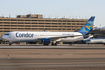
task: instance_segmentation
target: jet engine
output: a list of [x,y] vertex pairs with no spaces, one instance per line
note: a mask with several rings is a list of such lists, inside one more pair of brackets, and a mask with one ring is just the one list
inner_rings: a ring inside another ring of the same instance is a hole
[[43,45],[49,45],[51,41],[49,41],[51,40],[47,38],[43,38],[42,41]]

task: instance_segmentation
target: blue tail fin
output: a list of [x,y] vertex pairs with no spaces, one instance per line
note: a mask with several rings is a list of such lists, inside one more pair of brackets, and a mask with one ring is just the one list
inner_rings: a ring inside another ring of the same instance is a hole
[[93,15],[87,22],[78,32],[82,33],[84,35],[89,34],[87,33],[93,29],[94,28],[92,28],[95,17]]

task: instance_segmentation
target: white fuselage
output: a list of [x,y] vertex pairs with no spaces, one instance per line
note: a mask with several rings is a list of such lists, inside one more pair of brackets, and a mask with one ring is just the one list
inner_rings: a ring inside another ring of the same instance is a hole
[[92,43],[105,43],[105,39],[101,39],[95,38],[97,39],[92,38],[94,39],[89,39],[85,41],[87,44]]
[[[9,32],[4,35],[3,38],[10,41],[15,42],[27,42],[32,41],[37,42],[41,41],[37,39],[44,38],[48,38],[53,40],[54,38],[55,40],[61,42],[59,41],[64,42],[71,42],[85,39],[83,37],[83,36],[72,37],[62,38],[57,39],[53,37],[57,37],[68,36],[79,35],[83,35],[81,33],[77,32],[38,32],[24,31],[12,31],[14,32]],[[5,35],[8,34],[10,35]]]

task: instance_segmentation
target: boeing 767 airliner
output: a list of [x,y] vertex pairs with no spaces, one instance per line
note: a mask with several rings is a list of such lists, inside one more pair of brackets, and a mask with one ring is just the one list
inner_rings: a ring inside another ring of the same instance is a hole
[[52,43],[52,45],[57,45],[57,42],[71,42],[81,40],[85,39],[84,38],[84,36],[89,34],[89,31],[93,30],[92,29],[93,24],[94,20],[95,17],[93,15],[82,28],[77,32],[45,32],[47,31],[42,32],[36,31],[38,32],[34,31],[15,31],[7,32],[4,36],[3,34],[2,38],[8,40],[10,42],[9,45],[13,44],[11,43],[20,42],[42,42],[44,46],[45,45],[50,45],[48,44]]

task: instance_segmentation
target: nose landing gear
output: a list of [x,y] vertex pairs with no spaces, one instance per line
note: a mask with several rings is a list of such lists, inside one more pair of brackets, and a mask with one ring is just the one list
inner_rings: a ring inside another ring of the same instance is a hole
[[10,41],[9,43],[9,47],[10,46],[15,42]]
[[11,46],[11,43],[9,43],[9,46]]

